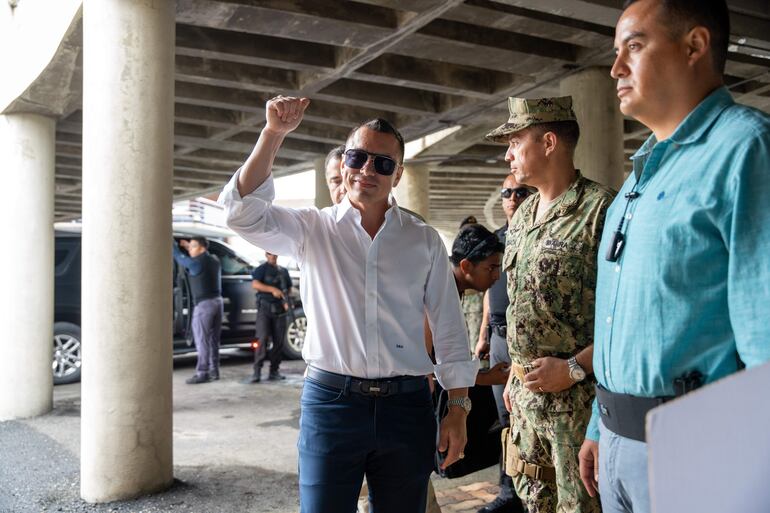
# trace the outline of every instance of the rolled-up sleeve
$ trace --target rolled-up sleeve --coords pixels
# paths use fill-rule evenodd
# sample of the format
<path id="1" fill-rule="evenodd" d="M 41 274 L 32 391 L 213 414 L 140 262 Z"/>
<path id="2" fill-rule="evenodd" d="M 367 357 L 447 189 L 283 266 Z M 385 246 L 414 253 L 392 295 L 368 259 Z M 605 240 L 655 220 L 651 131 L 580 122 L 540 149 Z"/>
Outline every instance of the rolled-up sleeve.
<path id="1" fill-rule="evenodd" d="M 479 366 L 478 360 L 472 357 L 469 348 L 468 336 L 464 321 L 458 293 L 450 268 L 448 257 L 440 239 L 436 233 L 431 245 L 433 256 L 432 267 L 428 277 L 425 293 L 425 307 L 433 337 L 436 362 L 434 369 L 435 376 L 445 390 L 474 386 Z"/>
<path id="2" fill-rule="evenodd" d="M 218 201 L 224 208 L 227 226 L 247 241 L 273 254 L 289 256 L 301 262 L 305 237 L 308 232 L 308 225 L 312 222 L 313 210 L 317 213 L 317 209 L 291 209 L 274 205 L 275 189 L 272 175 L 253 192 L 242 198 L 238 191 L 237 184 L 240 168 L 234 175 L 219 196 Z"/>

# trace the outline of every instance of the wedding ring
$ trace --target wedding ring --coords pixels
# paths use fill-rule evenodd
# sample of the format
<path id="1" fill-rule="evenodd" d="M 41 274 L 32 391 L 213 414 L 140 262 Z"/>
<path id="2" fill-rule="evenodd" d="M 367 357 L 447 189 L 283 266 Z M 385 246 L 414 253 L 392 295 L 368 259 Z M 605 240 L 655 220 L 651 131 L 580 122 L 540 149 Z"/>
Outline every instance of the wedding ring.
<path id="1" fill-rule="evenodd" d="M 538 387 L 538 388 L 540 392 L 544 392 L 543 388 L 542 387 Z"/>

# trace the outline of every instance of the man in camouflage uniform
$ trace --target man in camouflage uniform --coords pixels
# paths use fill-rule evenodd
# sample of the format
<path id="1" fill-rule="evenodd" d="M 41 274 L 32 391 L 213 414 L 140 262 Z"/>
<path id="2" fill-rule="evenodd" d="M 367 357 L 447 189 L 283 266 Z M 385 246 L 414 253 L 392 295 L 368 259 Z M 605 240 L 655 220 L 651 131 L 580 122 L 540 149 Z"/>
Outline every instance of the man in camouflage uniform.
<path id="1" fill-rule="evenodd" d="M 597 249 L 607 208 L 615 195 L 611 190 L 583 177 L 574 167 L 573 156 L 580 132 L 569 97 L 534 99 L 509 98 L 510 120 L 487 135 L 487 139 L 509 145 L 506 158 L 517 181 L 538 189 L 520 207 L 511 219 L 503 262 L 510 301 L 507 312 L 507 336 L 513 370 L 504 396 L 512 418 L 506 449 L 506 471 L 513 477 L 516 490 L 529 512 L 600 512 L 599 501 L 589 496 L 580 481 L 578 454 L 590 415 L 593 396 L 592 353 Z"/>

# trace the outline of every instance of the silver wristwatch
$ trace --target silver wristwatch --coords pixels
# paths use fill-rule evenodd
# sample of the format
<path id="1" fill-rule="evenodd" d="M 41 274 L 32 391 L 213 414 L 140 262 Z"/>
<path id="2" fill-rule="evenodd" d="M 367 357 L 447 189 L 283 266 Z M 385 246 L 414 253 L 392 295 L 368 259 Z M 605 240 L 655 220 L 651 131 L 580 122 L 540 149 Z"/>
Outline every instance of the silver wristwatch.
<path id="1" fill-rule="evenodd" d="M 583 381 L 586 377 L 586 371 L 578 364 L 575 355 L 567 360 L 569 368 L 569 376 L 574 382 L 578 382 Z"/>
<path id="2" fill-rule="evenodd" d="M 466 396 L 458 398 L 450 399 L 446 402 L 448 408 L 452 406 L 459 406 L 465 410 L 466 414 L 470 413 L 472 407 L 472 403 L 469 397 Z"/>

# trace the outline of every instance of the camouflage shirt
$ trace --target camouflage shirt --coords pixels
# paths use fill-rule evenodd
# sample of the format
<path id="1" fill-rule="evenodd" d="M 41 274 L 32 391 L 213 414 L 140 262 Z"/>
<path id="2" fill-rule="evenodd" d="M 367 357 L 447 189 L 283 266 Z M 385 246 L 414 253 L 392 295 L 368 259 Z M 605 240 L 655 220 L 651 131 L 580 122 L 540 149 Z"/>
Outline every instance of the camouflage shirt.
<path id="1" fill-rule="evenodd" d="M 503 267 L 507 274 L 508 293 L 510 301 L 507 312 L 508 338 L 509 351 L 514 363 L 526 365 L 536 358 L 547 356 L 566 358 L 578 352 L 593 342 L 593 331 L 597 259 L 597 252 L 606 213 L 615 193 L 608 188 L 581 176 L 579 172 L 577 179 L 539 220 L 535 221 L 540 194 L 533 195 L 520 206 L 512 219 L 507 233 Z"/>
<path id="2" fill-rule="evenodd" d="M 483 294 L 479 292 L 471 290 L 466 290 L 462 297 L 461 302 L 469 337 L 470 349 L 473 353 L 478 340 L 483 316 Z"/>

